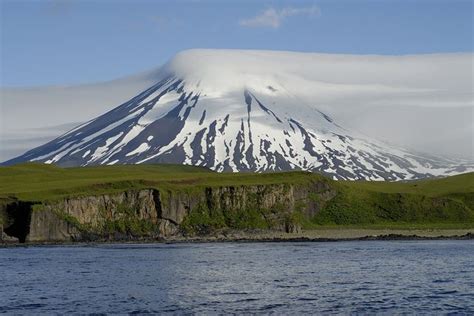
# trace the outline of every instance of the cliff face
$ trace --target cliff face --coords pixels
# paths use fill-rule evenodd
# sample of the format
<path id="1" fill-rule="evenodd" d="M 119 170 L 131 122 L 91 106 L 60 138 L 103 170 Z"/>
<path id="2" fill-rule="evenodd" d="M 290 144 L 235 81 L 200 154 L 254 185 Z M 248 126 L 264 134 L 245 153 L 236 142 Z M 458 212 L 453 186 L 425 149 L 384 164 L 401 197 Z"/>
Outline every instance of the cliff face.
<path id="1" fill-rule="evenodd" d="M 246 227 L 251 228 L 253 226 L 292 232 L 300 230 L 300 226 L 291 216 L 297 213 L 306 217 L 314 216 L 324 202 L 334 197 L 335 193 L 325 182 L 300 185 L 291 185 L 287 184 L 213 187 L 201 188 L 190 191 L 176 191 L 156 189 L 131 190 L 112 194 L 67 198 L 59 201 L 38 203 L 11 200 L 3 203 L 0 213 L 5 238 L 16 237 L 20 242 L 29 241 L 64 241 L 106 239 L 110 240 L 148 238 L 159 238 L 184 233 L 198 231 L 189 228 L 202 227 L 201 223 L 193 222 L 191 215 L 204 209 L 211 218 L 223 218 L 218 227 L 238 227 L 240 222 L 234 220 L 243 214 L 253 214 L 252 221 L 247 220 Z"/>
<path id="2" fill-rule="evenodd" d="M 332 199 L 336 193 L 327 183 L 323 182 L 310 183 L 312 184 L 298 185 L 281 184 L 232 187 L 206 188 L 206 200 L 210 209 L 231 210 L 260 207 L 262 209 L 271 209 L 278 206 L 284 208 L 289 212 L 297 210 L 302 211 L 305 216 L 310 217 L 314 216 L 321 208 L 323 202 Z M 318 204 L 316 196 L 320 198 Z"/>

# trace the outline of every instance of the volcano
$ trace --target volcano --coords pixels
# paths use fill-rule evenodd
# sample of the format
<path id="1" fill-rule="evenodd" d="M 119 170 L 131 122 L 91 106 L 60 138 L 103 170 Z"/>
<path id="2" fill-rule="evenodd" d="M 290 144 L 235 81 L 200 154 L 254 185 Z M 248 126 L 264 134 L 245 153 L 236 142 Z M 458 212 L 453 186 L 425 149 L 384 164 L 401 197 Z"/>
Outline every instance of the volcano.
<path id="1" fill-rule="evenodd" d="M 261 172 L 295 170 L 318 172 L 336 179 L 359 180 L 403 180 L 455 174 L 472 170 L 472 165 L 463 165 L 456 161 L 421 154 L 385 143 L 342 126 L 318 106 L 299 96 L 299 91 L 330 89 L 325 83 L 316 83 L 307 76 L 325 66 L 326 55 L 282 52 L 219 50 L 189 50 L 178 54 L 158 71 L 153 85 L 114 109 L 77 127 L 52 141 L 4 163 L 9 164 L 30 161 L 52 163 L 67 167 L 76 166 L 158 163 L 168 163 L 201 166 L 220 172 Z"/>

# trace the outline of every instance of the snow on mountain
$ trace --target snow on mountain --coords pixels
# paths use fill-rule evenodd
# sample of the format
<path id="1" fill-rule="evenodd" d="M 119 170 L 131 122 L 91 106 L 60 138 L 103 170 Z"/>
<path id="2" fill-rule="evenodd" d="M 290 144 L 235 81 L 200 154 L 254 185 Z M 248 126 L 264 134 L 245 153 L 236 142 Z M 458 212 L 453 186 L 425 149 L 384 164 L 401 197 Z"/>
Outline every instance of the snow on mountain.
<path id="1" fill-rule="evenodd" d="M 436 55 L 404 57 L 356 56 L 257 51 L 213 50 L 191 50 L 180 53 L 155 73 L 153 85 L 120 106 L 74 129 L 54 140 L 7 162 L 38 161 L 66 166 L 107 164 L 176 163 L 204 166 L 217 171 L 246 171 L 309 170 L 323 173 L 337 179 L 401 180 L 453 174 L 474 169 L 472 164 L 463 165 L 456 161 L 429 157 L 391 146 L 358 133 L 339 124 L 312 100 L 324 101 L 324 96 L 339 96 L 350 95 L 352 91 L 379 93 L 385 96 L 403 94 L 407 100 L 415 100 L 421 96 L 436 95 L 438 102 L 450 101 L 445 91 L 458 90 L 465 78 L 459 78 L 458 72 L 452 72 L 453 67 Z M 457 84 L 447 80 L 442 86 L 433 77 L 442 74 L 443 78 L 456 79 Z M 374 76 L 373 63 L 383 72 L 388 75 Z M 350 79 L 358 78 L 359 85 L 350 84 Z M 461 98 L 458 102 L 471 102 Z M 341 71 L 346 77 L 341 80 Z"/>

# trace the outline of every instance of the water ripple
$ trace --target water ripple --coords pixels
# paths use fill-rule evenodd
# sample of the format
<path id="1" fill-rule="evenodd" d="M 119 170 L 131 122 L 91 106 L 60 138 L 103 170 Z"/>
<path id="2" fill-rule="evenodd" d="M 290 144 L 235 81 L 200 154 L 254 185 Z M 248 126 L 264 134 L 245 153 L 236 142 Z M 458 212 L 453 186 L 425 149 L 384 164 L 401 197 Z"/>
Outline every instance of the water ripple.
<path id="1" fill-rule="evenodd" d="M 140 314 L 209 314 L 236 313 L 315 314 L 474 314 L 474 275 L 472 267 L 474 260 L 474 241 L 360 241 L 331 243 L 226 243 L 204 244 L 120 244 L 15 248 L 0 249 L 1 274 L 0 301 L 0 313 L 21 314 L 115 314 L 119 313 Z"/>

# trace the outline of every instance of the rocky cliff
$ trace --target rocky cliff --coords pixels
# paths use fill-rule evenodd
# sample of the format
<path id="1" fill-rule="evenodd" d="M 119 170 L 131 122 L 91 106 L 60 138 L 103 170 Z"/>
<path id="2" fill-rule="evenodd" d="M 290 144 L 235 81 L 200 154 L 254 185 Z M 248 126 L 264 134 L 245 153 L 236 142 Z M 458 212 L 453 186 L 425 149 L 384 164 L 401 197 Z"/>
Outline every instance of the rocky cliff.
<path id="1" fill-rule="evenodd" d="M 143 239 L 156 239 L 176 235 L 209 234 L 213 229 L 224 228 L 258 228 L 294 232 L 301 230 L 300 217 L 312 217 L 321 209 L 322 205 L 335 196 L 336 192 L 325 181 L 302 184 L 284 184 L 206 187 L 196 187 L 187 190 L 153 189 L 130 190 L 121 192 L 91 196 L 78 196 L 50 202 L 21 201 L 14 198 L 3 200 L 0 204 L 0 225 L 2 225 L 2 240 L 15 238 L 22 242 L 29 241 L 36 242 L 59 241 Z"/>

